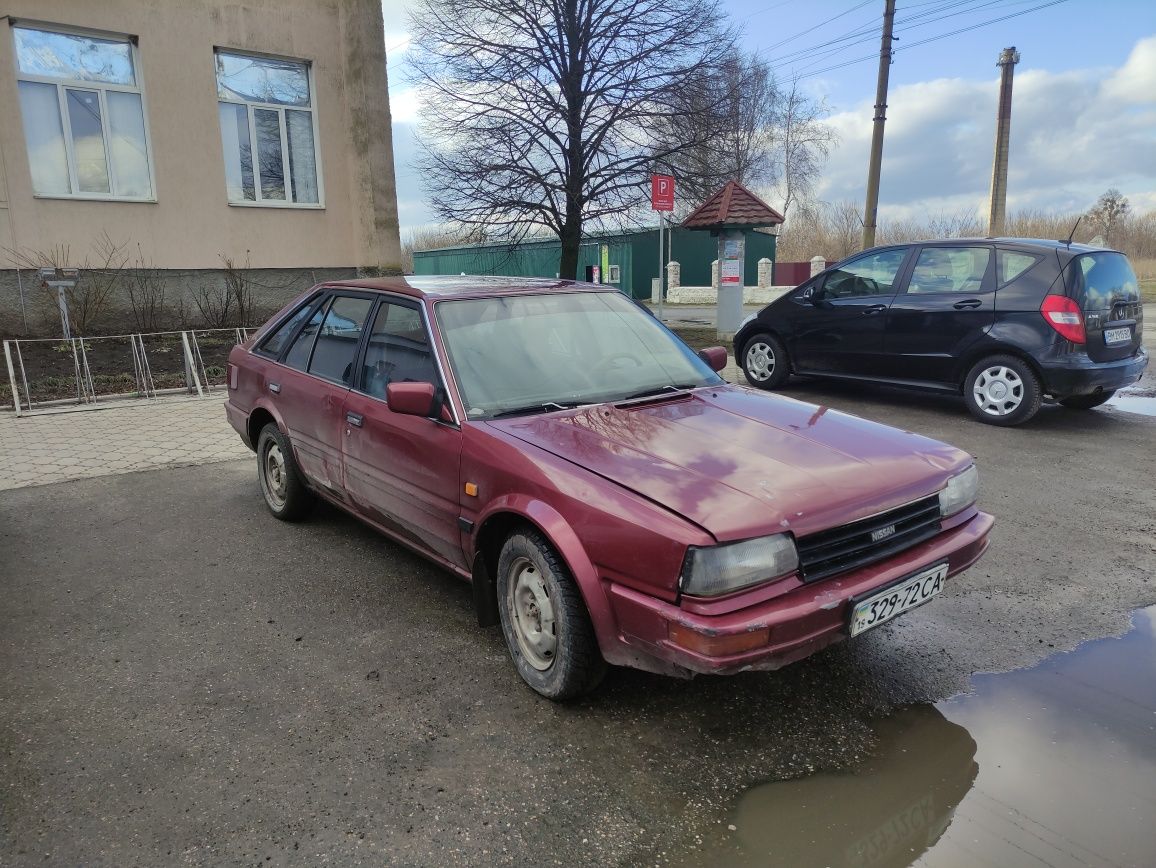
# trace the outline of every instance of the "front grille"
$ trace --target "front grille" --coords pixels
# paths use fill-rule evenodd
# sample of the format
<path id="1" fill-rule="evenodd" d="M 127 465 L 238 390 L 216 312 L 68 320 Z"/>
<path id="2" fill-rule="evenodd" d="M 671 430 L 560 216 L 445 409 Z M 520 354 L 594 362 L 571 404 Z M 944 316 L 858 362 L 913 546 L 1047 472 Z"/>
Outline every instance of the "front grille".
<path id="1" fill-rule="evenodd" d="M 941 530 L 939 496 L 933 495 L 879 515 L 801 538 L 797 542 L 801 570 L 804 582 L 811 582 L 867 565 L 902 551 L 930 538 Z M 877 540 L 872 539 L 872 533 L 883 532 L 893 526 L 895 531 Z"/>

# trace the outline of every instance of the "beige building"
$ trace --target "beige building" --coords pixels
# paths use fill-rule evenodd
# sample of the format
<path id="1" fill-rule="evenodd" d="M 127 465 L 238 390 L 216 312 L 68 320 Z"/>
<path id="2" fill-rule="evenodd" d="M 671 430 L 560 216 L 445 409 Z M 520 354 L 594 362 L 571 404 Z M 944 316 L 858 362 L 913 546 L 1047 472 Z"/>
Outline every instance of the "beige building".
<path id="1" fill-rule="evenodd" d="M 46 252 L 67 250 L 68 265 L 91 264 L 104 236 L 133 254 L 128 266 L 147 263 L 186 285 L 218 275 L 225 258 L 254 269 L 254 285 L 280 288 L 284 297 L 333 272 L 399 272 L 400 258 L 383 24 L 378 0 L 7 0 L 0 38 L 0 333 L 20 332 L 39 283 L 34 274 L 11 267 Z"/>

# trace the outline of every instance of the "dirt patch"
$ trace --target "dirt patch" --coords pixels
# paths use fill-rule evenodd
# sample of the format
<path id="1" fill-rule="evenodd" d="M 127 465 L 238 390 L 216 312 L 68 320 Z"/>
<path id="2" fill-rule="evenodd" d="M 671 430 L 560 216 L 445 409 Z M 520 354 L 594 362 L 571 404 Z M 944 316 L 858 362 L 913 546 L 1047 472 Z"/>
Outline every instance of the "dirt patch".
<path id="1" fill-rule="evenodd" d="M 679 326 L 671 325 L 669 328 L 679 337 L 693 349 L 697 351 L 710 347 L 719 346 L 725 346 L 725 342 L 717 337 L 716 329 L 712 327 Z"/>

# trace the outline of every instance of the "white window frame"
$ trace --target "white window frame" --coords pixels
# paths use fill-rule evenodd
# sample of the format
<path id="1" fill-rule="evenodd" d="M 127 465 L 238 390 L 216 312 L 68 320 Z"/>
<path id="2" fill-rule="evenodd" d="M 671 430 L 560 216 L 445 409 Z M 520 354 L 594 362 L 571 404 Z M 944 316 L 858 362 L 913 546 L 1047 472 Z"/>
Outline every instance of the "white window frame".
<path id="1" fill-rule="evenodd" d="M 326 207 L 318 118 L 317 99 L 313 62 L 309 60 L 217 45 L 213 49 L 213 82 L 218 104 L 245 106 L 249 133 L 254 185 L 255 200 L 227 200 L 230 207 L 265 207 L 322 210 Z M 221 98 L 218 80 L 217 52 L 302 64 L 306 69 L 310 98 L 309 107 Z M 314 145 L 314 157 L 318 199 L 318 203 L 299 203 L 292 201 L 293 186 L 285 110 L 310 113 Z M 278 113 L 283 173 L 286 199 L 265 199 L 262 195 L 254 110 L 272 110 Z M 220 114 L 218 110 L 218 124 L 220 124 Z"/>
<path id="2" fill-rule="evenodd" d="M 157 189 L 149 120 L 149 109 L 144 85 L 136 36 L 132 35 L 21 19 L 10 20 L 10 36 L 17 82 L 25 81 L 56 86 L 67 161 L 71 193 L 38 193 L 33 191 L 34 198 L 157 203 Z M 37 75 L 21 72 L 14 30 L 18 28 L 70 35 L 84 36 L 121 42 L 129 46 L 136 86 Z M 108 90 L 136 94 L 141 99 L 146 154 L 152 197 L 140 197 L 116 194 L 117 180 L 111 154 L 109 135 L 110 118 L 106 94 Z M 70 118 L 67 104 L 66 89 L 97 91 L 101 110 L 101 125 L 110 192 L 80 192 Z M 31 157 L 25 147 L 26 156 L 30 163 Z"/>

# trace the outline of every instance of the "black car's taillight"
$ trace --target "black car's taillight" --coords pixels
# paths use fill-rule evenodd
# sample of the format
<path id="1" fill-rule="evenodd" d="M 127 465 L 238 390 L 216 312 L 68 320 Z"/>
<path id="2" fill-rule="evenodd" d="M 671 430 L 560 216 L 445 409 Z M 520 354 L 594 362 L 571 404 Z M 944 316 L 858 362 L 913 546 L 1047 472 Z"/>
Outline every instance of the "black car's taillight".
<path id="1" fill-rule="evenodd" d="M 1050 326 L 1064 338 L 1074 343 L 1081 344 L 1086 343 L 1086 333 L 1083 313 L 1076 301 L 1066 296 L 1049 294 L 1044 299 L 1040 309 L 1041 313 Z"/>

